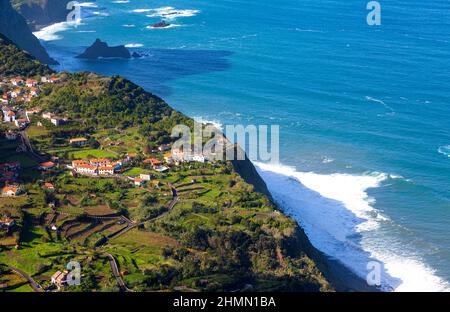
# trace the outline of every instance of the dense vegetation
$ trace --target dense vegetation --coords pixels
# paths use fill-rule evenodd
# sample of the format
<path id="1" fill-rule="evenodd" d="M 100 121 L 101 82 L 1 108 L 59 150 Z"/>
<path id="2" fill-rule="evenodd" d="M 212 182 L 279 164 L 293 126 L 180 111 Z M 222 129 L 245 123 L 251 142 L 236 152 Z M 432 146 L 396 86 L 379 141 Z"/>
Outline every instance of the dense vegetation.
<path id="1" fill-rule="evenodd" d="M 33 103 L 46 110 L 59 114 L 65 114 L 73 120 L 80 120 L 84 125 L 99 128 L 113 128 L 124 129 L 139 125 L 141 134 L 148 137 L 150 141 L 168 141 L 172 127 L 178 124 L 193 125 L 192 121 L 170 107 L 161 99 L 145 91 L 140 87 L 121 77 L 105 77 L 90 73 L 66 74 L 63 84 L 46 88 L 40 98 L 36 99 Z"/>
<path id="2" fill-rule="evenodd" d="M 7 38 L 0 33 L 0 74 L 3 76 L 24 76 L 26 77 L 40 75 L 45 75 L 49 74 L 53 72 L 49 67 L 41 63 L 35 59 L 29 54 L 20 49 L 15 45 Z"/>

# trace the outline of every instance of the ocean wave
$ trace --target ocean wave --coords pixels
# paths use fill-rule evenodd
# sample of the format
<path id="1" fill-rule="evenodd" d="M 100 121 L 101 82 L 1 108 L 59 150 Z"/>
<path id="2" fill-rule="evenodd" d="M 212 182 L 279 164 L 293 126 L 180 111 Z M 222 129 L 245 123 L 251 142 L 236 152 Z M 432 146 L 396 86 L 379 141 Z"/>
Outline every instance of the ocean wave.
<path id="1" fill-rule="evenodd" d="M 98 8 L 98 5 L 92 2 L 85 2 L 77 4 L 81 7 L 94 8 Z"/>
<path id="2" fill-rule="evenodd" d="M 446 145 L 444 146 L 440 146 L 438 149 L 438 153 L 442 154 L 450 158 L 450 145 Z"/>
<path id="3" fill-rule="evenodd" d="M 106 16 L 104 17 L 110 16 L 110 14 L 105 12 L 94 11 L 93 14 L 99 16 Z"/>
<path id="4" fill-rule="evenodd" d="M 172 20 L 181 17 L 191 17 L 196 15 L 201 11 L 197 10 L 187 9 L 180 10 L 173 7 L 162 7 L 160 8 L 152 9 L 152 14 L 145 15 L 148 17 L 159 17 Z"/>
<path id="5" fill-rule="evenodd" d="M 220 121 L 216 120 L 212 120 L 204 119 L 203 117 L 198 117 L 193 117 L 193 119 L 197 122 L 204 124 L 204 125 L 209 124 L 213 125 L 213 126 L 221 131 L 223 131 L 223 125 Z"/>
<path id="6" fill-rule="evenodd" d="M 128 28 L 132 28 L 136 26 L 133 24 L 125 24 L 121 26 Z"/>
<path id="7" fill-rule="evenodd" d="M 125 4 L 131 2 L 128 0 L 118 0 L 116 1 L 112 1 L 112 3 L 121 4 Z"/>
<path id="8" fill-rule="evenodd" d="M 63 38 L 61 35 L 58 35 L 59 32 L 62 32 L 77 24 L 78 23 L 70 22 L 72 23 L 64 22 L 59 22 L 61 23 L 56 23 L 43 28 L 37 32 L 33 32 L 34 35 L 39 39 L 45 41 L 52 41 L 59 40 Z"/>
<path id="9" fill-rule="evenodd" d="M 309 172 L 300 172 L 291 167 L 259 163 L 255 163 L 257 169 L 267 185 L 274 199 L 285 213 L 293 217 L 303 228 L 314 246 L 329 256 L 338 260 L 360 277 L 365 279 L 368 273 L 367 264 L 374 260 L 382 266 L 381 279 L 381 289 L 387 291 L 441 291 L 450 289 L 447 283 L 435 275 L 434 271 L 414 256 L 405 256 L 392 247 L 395 237 L 377 237 L 379 226 L 387 224 L 392 224 L 391 220 L 373 207 L 375 199 L 369 196 L 367 191 L 381 186 L 383 182 L 389 179 L 398 179 L 402 177 L 378 172 L 363 175 L 337 174 L 326 175 Z"/>
<path id="10" fill-rule="evenodd" d="M 392 107 L 387 104 L 382 100 L 369 96 L 367 96 L 364 98 L 368 101 L 374 102 L 382 105 L 385 109 L 389 111 L 387 114 L 388 115 L 395 115 L 395 111 Z"/>
<path id="11" fill-rule="evenodd" d="M 152 9 L 135 9 L 133 10 L 132 11 L 132 12 L 137 13 L 143 13 L 152 11 Z"/>
<path id="12" fill-rule="evenodd" d="M 135 43 L 128 43 L 130 44 L 126 44 L 125 47 L 128 48 L 134 48 L 143 47 L 144 45 L 145 44 Z"/>

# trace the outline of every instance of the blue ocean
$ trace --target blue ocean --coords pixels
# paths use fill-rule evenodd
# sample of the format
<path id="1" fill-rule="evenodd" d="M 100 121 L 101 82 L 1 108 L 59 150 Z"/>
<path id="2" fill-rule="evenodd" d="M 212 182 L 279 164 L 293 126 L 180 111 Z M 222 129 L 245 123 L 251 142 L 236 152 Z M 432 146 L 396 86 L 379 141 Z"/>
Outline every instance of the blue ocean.
<path id="1" fill-rule="evenodd" d="M 280 164 L 254 162 L 281 209 L 297 220 L 317 248 L 342 263 L 364 279 L 376 263 L 380 264 L 382 288 L 389 291 L 449 291 L 450 276 L 450 2 L 442 0 L 381 0 L 381 26 L 369 26 L 366 21 L 367 1 L 306 0 L 194 0 L 100 1 L 82 4 L 82 21 L 77 25 L 62 23 L 49 26 L 37 33 L 53 57 L 61 63 L 57 70 L 76 71 L 88 70 L 109 75 L 122 75 L 165 99 L 170 105 L 188 115 L 222 124 L 280 125 Z M 107 59 L 92 61 L 73 58 L 94 42 L 97 37 L 113 45 L 122 44 L 145 56 L 129 60 Z M 172 25 L 167 28 L 150 28 L 163 19 Z"/>

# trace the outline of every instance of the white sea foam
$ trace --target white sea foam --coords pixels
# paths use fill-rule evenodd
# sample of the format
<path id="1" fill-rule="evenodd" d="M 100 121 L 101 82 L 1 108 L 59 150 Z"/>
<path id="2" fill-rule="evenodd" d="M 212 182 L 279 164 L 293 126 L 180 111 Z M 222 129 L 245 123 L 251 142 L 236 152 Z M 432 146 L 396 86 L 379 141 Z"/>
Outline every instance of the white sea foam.
<path id="1" fill-rule="evenodd" d="M 132 12 L 139 13 L 143 13 L 152 11 L 152 9 L 135 9 L 133 10 L 132 11 Z"/>
<path id="2" fill-rule="evenodd" d="M 129 43 L 131 44 L 126 44 L 125 47 L 128 48 L 134 48 L 143 47 L 144 45 L 145 44 L 135 43 Z"/>
<path id="3" fill-rule="evenodd" d="M 101 16 L 105 16 L 105 17 L 110 15 L 109 13 L 105 12 L 94 11 L 93 14 L 96 15 Z"/>
<path id="4" fill-rule="evenodd" d="M 368 195 L 367 190 L 378 187 L 387 179 L 398 179 L 402 177 L 379 173 L 375 173 L 359 175 L 339 174 L 326 175 L 309 172 L 300 172 L 291 167 L 270 164 L 256 163 L 257 169 L 265 181 L 274 199 L 285 212 L 295 218 L 304 229 L 314 246 L 328 255 L 340 261 L 364 280 L 368 274 L 367 265 L 370 261 L 376 261 L 382 264 L 382 274 L 381 278 L 383 290 L 408 291 L 440 291 L 449 290 L 448 284 L 434 274 L 434 271 L 414 256 L 404 256 L 394 246 L 395 237 L 377 237 L 377 229 L 382 225 L 392 222 L 373 207 L 375 200 Z"/>
<path id="5" fill-rule="evenodd" d="M 364 98 L 368 101 L 371 101 L 383 105 L 385 109 L 389 111 L 387 114 L 388 115 L 395 115 L 395 112 L 393 108 L 387 104 L 382 100 L 369 96 L 367 96 Z"/>
<path id="6" fill-rule="evenodd" d="M 94 8 L 98 8 L 98 5 L 92 2 L 85 2 L 77 4 L 81 7 Z"/>
<path id="7" fill-rule="evenodd" d="M 450 158 L 450 145 L 446 145 L 444 146 L 440 146 L 438 149 L 438 153 L 442 154 Z"/>
<path id="8" fill-rule="evenodd" d="M 193 118 L 196 122 L 200 122 L 206 125 L 206 124 L 210 124 L 221 131 L 223 131 L 223 124 L 216 120 L 211 120 L 205 119 L 202 117 L 193 117 Z"/>
<path id="9" fill-rule="evenodd" d="M 191 17 L 196 15 L 201 11 L 197 10 L 185 9 L 184 10 L 176 9 L 173 7 L 163 7 L 159 8 L 153 9 L 151 11 L 152 13 L 147 15 L 147 17 L 159 17 L 167 19 L 175 19 L 181 17 Z"/>
<path id="10" fill-rule="evenodd" d="M 56 23 L 43 28 L 42 29 L 38 31 L 33 33 L 38 39 L 46 41 L 52 41 L 59 40 L 63 38 L 60 34 L 59 36 L 58 33 L 66 30 L 75 25 L 77 24 L 75 23 L 61 22 L 60 23 Z"/>
<path id="11" fill-rule="evenodd" d="M 121 4 L 125 4 L 131 2 L 128 0 L 118 0 L 116 1 L 111 1 L 114 3 Z"/>
<path id="12" fill-rule="evenodd" d="M 136 26 L 133 24 L 125 24 L 121 26 L 128 28 L 132 28 Z"/>

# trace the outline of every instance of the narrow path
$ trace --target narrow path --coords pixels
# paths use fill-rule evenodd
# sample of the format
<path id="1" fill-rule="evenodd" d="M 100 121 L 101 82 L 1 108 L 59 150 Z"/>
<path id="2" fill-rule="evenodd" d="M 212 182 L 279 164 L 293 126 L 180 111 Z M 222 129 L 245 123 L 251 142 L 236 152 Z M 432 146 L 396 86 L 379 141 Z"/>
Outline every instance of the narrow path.
<path id="1" fill-rule="evenodd" d="M 20 275 L 26 279 L 30 285 L 34 292 L 43 292 L 43 290 L 41 286 L 37 283 L 35 281 L 32 277 L 25 272 L 17 268 L 16 268 L 9 266 L 8 267 L 9 269 L 15 273 Z"/>
<path id="2" fill-rule="evenodd" d="M 22 143 L 26 146 L 27 150 L 27 151 L 34 159 L 40 163 L 45 162 L 46 160 L 45 158 L 37 154 L 33 149 L 31 145 L 30 141 L 26 132 L 26 130 L 25 130 L 20 131 L 20 132 Z"/>
<path id="3" fill-rule="evenodd" d="M 131 290 L 127 287 L 122 278 L 116 261 L 114 257 L 111 254 L 107 253 L 106 256 L 108 257 L 112 272 L 118 284 L 121 291 L 124 292 L 131 292 Z"/>

